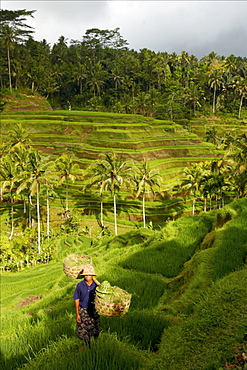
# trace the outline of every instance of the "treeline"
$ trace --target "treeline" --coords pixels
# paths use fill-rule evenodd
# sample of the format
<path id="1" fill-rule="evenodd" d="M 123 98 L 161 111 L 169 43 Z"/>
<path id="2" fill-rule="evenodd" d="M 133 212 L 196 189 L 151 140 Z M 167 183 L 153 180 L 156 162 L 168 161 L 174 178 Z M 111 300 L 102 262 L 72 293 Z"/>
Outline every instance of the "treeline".
<path id="1" fill-rule="evenodd" d="M 1 51 L 0 55 L 0 83 L 1 89 L 13 89 L 28 88 L 45 96 L 54 108 L 59 107 L 70 109 L 80 109 L 104 111 L 112 111 L 122 113 L 138 113 L 164 119 L 170 119 L 189 118 L 198 113 L 221 112 L 228 112 L 236 114 L 241 118 L 242 107 L 246 107 L 247 85 L 247 58 L 239 57 L 232 55 L 225 57 L 213 52 L 199 59 L 183 50 L 180 54 L 163 52 L 156 52 L 146 49 L 138 51 L 128 49 L 128 42 L 121 36 L 119 28 L 112 30 L 100 30 L 96 28 L 87 30 L 81 40 L 67 40 L 65 36 L 60 36 L 57 42 L 52 46 L 45 40 L 37 41 L 32 37 L 33 30 L 24 23 L 29 16 L 33 17 L 34 11 L 15 11 L 1 10 L 0 47 Z"/>

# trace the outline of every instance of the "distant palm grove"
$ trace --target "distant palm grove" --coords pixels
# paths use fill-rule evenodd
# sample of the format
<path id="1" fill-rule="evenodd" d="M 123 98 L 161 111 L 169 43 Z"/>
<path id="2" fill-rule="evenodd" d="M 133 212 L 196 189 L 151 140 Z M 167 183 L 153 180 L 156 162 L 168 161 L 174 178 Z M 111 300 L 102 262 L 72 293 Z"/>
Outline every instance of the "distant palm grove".
<path id="1" fill-rule="evenodd" d="M 52 46 L 45 40 L 37 41 L 32 37 L 33 29 L 25 24 L 26 19 L 33 16 L 34 11 L 19 10 L 15 11 L 1 10 L 0 47 L 0 86 L 2 91 L 24 88 L 28 88 L 46 97 L 49 101 L 53 108 L 60 108 L 102 111 L 111 111 L 121 113 L 135 113 L 165 119 L 189 118 L 198 113 L 221 112 L 235 113 L 241 119 L 241 112 L 246 105 L 247 83 L 247 57 L 229 56 L 219 56 L 216 52 L 212 52 L 199 60 L 193 55 L 189 55 L 185 50 L 178 54 L 174 52 L 170 54 L 165 51 L 154 52 L 145 48 L 139 51 L 131 50 L 127 47 L 128 43 L 121 35 L 119 28 L 112 30 L 101 30 L 96 28 L 87 30 L 80 40 L 69 40 L 64 36 L 60 36 L 57 42 Z"/>

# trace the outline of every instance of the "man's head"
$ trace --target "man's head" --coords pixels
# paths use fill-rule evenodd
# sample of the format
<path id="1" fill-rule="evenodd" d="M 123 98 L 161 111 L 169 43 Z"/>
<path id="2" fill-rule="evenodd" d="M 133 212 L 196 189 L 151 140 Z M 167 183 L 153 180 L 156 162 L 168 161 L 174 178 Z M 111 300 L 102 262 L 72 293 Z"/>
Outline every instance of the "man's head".
<path id="1" fill-rule="evenodd" d="M 94 275 L 95 277 L 96 275 L 96 274 L 92 265 L 90 264 L 86 265 L 85 264 L 83 271 L 81 275 L 82 275 L 87 282 L 93 281 L 92 280 Z"/>
<path id="2" fill-rule="evenodd" d="M 84 275 L 84 280 L 89 283 L 91 283 L 93 280 L 93 275 Z"/>

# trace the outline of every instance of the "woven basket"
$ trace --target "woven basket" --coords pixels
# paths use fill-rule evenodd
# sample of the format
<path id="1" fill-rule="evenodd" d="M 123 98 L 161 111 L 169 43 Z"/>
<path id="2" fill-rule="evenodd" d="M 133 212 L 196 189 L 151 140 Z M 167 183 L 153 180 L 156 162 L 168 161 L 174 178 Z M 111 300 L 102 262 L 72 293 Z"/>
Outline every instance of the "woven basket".
<path id="1" fill-rule="evenodd" d="M 92 258 L 89 256 L 85 255 L 81 255 L 71 254 L 64 259 L 63 264 L 63 268 L 64 272 L 69 278 L 76 279 L 82 279 L 83 277 L 82 273 L 85 265 L 90 264 L 92 264 Z"/>
<path id="2" fill-rule="evenodd" d="M 128 311 L 130 304 L 131 298 L 129 298 L 130 294 L 123 290 L 122 291 L 124 294 L 125 292 L 128 299 L 118 303 L 113 303 L 107 302 L 105 301 L 96 294 L 95 299 L 95 306 L 96 310 L 100 315 L 114 317 L 118 317 L 123 315 Z"/>

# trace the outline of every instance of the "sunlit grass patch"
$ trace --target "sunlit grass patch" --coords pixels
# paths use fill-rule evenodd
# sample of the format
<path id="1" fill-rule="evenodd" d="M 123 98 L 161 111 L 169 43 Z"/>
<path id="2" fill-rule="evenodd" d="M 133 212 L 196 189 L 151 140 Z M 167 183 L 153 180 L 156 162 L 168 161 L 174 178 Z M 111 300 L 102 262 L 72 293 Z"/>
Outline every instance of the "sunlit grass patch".
<path id="1" fill-rule="evenodd" d="M 238 272 L 232 273 L 216 283 L 202 295 L 200 302 L 195 307 L 195 311 L 188 319 L 183 321 L 179 324 L 171 327 L 164 331 L 156 366 L 160 369 L 175 370 L 185 369 L 190 370 L 199 369 L 203 370 L 214 369 L 218 369 L 231 359 L 234 355 L 234 346 L 242 341 L 246 332 L 247 323 L 246 318 L 247 294 L 247 270 L 245 269 Z"/>
<path id="2" fill-rule="evenodd" d="M 53 341 L 39 352 L 34 358 L 27 359 L 26 364 L 17 370 L 23 369 L 27 369 L 31 370 L 36 369 L 50 370 L 67 369 L 80 370 L 84 369 L 91 370 L 104 370 L 108 369 L 115 370 L 124 369 L 137 370 L 141 368 L 143 364 L 143 359 L 136 349 L 126 343 L 121 343 L 114 335 L 102 334 L 100 338 L 96 341 L 92 341 L 91 348 L 86 348 L 81 352 L 78 350 L 81 345 L 80 341 L 73 338 L 67 338 L 66 336 L 60 337 L 57 341 Z"/>
<path id="3" fill-rule="evenodd" d="M 157 273 L 169 278 L 174 277 L 179 274 L 185 262 L 194 254 L 195 250 L 199 247 L 200 243 L 211 228 L 211 221 L 205 217 L 196 217 L 192 218 L 188 217 L 183 219 L 179 219 L 176 223 L 169 223 L 163 230 L 163 234 L 161 233 L 157 242 L 154 246 L 147 247 L 124 260 L 121 264 L 122 267 L 150 273 Z"/>

